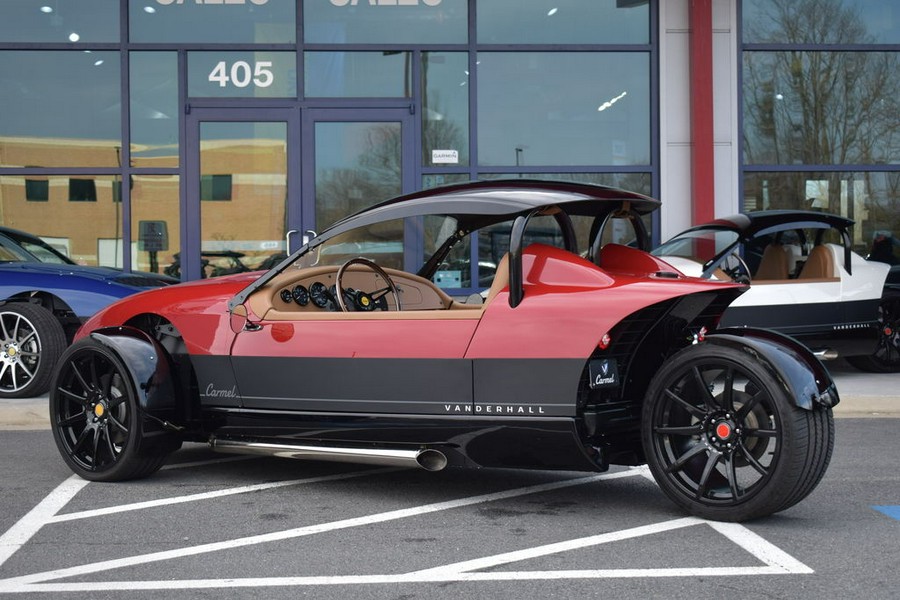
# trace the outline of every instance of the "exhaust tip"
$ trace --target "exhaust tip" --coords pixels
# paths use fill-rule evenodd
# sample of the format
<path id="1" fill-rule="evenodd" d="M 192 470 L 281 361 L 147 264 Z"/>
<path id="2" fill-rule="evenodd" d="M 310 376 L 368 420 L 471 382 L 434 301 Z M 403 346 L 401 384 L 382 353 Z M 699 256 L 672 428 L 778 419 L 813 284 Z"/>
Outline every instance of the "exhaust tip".
<path id="1" fill-rule="evenodd" d="M 813 352 L 815 356 L 821 360 L 835 360 L 839 357 L 839 353 L 835 350 L 830 348 L 823 349 L 818 349 Z"/>
<path id="2" fill-rule="evenodd" d="M 419 466 L 428 471 L 434 472 L 442 470 L 448 465 L 448 459 L 442 452 L 432 449 L 425 449 L 416 454 L 416 461 Z"/>

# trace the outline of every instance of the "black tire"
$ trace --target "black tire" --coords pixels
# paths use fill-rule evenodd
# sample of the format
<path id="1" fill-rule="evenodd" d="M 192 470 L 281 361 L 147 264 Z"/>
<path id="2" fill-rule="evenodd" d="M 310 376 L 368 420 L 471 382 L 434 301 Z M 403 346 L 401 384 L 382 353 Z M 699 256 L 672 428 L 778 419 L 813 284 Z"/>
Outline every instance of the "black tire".
<path id="1" fill-rule="evenodd" d="M 687 512 L 705 518 L 723 521 L 743 521 L 769 515 L 792 506 L 803 499 L 816 487 L 826 470 L 832 453 L 834 432 L 832 410 L 818 405 L 810 411 L 797 407 L 763 364 L 752 355 L 730 347 L 698 344 L 679 352 L 657 372 L 647 392 L 642 415 L 642 440 L 649 467 L 656 481 L 666 495 Z"/>
<path id="2" fill-rule="evenodd" d="M 0 399 L 38 396 L 45 393 L 49 386 L 54 368 L 66 345 L 66 338 L 62 326 L 52 313 L 39 305 L 22 302 L 10 302 L 0 307 Z"/>
<path id="3" fill-rule="evenodd" d="M 847 356 L 848 363 L 860 370 L 867 372 L 884 373 L 900 372 L 900 323 L 900 300 L 894 298 L 884 300 L 879 308 L 880 334 L 875 350 L 872 354 L 863 356 Z"/>
<path id="4" fill-rule="evenodd" d="M 51 426 L 57 446 L 64 460 L 77 475 L 92 481 L 118 481 L 145 477 L 160 469 L 173 447 L 148 442 L 142 435 L 142 416 L 135 387 L 128 370 L 118 356 L 108 347 L 90 338 L 85 338 L 69 348 L 61 358 L 50 394 L 50 412 Z"/>

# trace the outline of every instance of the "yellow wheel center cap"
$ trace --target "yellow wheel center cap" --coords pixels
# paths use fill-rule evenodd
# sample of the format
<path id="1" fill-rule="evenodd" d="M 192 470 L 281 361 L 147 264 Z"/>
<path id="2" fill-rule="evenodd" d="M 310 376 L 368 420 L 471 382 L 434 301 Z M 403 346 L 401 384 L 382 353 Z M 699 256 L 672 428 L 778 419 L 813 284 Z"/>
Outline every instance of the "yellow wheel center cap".
<path id="1" fill-rule="evenodd" d="M 101 417 L 104 415 L 105 411 L 105 406 L 101 403 L 99 403 L 95 406 L 93 411 L 96 417 Z"/>
<path id="2" fill-rule="evenodd" d="M 368 306 L 370 302 L 369 298 L 368 298 L 364 296 L 360 300 L 361 305 L 365 307 L 366 306 Z"/>
<path id="3" fill-rule="evenodd" d="M 7 350 L 7 356 L 11 358 L 16 356 L 17 352 L 17 350 L 15 346 L 10 346 Z"/>

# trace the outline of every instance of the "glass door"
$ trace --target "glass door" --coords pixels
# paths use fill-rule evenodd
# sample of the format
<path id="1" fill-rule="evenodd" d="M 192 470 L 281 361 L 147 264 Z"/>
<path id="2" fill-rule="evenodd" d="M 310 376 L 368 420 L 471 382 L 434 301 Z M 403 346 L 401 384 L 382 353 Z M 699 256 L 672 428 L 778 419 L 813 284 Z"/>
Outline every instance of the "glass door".
<path id="1" fill-rule="evenodd" d="M 416 190 L 413 168 L 415 153 L 413 129 L 414 121 L 409 108 L 365 109 L 306 109 L 303 120 L 303 213 L 315 215 L 313 229 L 321 231 L 343 218 L 387 199 Z M 409 223 L 397 223 L 378 231 L 379 247 L 361 248 L 360 252 L 384 266 L 411 268 L 417 256 L 414 249 L 418 243 L 415 237 L 416 228 Z"/>
<path id="2" fill-rule="evenodd" d="M 299 203 L 289 200 L 298 197 L 299 185 L 298 152 L 299 118 L 295 109 L 255 109 L 193 108 L 187 116 L 186 202 L 185 235 L 182 256 L 178 257 L 181 278 L 189 280 L 269 268 L 286 255 L 288 231 L 303 227 Z"/>

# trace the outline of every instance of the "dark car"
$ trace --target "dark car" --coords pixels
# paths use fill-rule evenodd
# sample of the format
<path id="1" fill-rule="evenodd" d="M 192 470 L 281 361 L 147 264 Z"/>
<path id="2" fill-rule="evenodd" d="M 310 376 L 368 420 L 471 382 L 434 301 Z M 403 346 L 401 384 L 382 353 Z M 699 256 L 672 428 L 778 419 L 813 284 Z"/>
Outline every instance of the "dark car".
<path id="1" fill-rule="evenodd" d="M 0 398 L 13 398 L 39 395 L 46 392 L 56 361 L 83 321 L 113 301 L 142 290 L 174 283 L 175 279 L 150 273 L 125 273 L 118 269 L 78 265 L 38 237 L 15 229 L 0 226 Z"/>
<path id="2" fill-rule="evenodd" d="M 715 329 L 720 316 L 747 286 L 685 276 L 663 261 L 641 250 L 613 243 L 599 246 L 590 261 L 581 252 L 611 214 L 630 214 L 637 222 L 660 204 L 644 195 L 596 185 L 515 180 L 470 183 L 423 191 L 379 204 L 333 225 L 268 272 L 239 274 L 168 287 L 118 301 L 88 320 L 60 361 L 50 396 L 51 427 L 62 458 L 74 472 L 89 480 L 116 481 L 151 475 L 183 441 L 200 441 L 221 452 L 442 469 L 447 465 L 602 471 L 613 465 L 647 464 L 664 493 L 686 511 L 708 518 L 734 521 L 763 516 L 788 508 L 807 496 L 823 476 L 833 447 L 832 408 L 839 400 L 828 371 L 806 347 L 777 333 L 750 328 Z M 433 283 L 448 264 L 458 271 L 466 258 L 473 282 L 480 272 L 471 251 L 481 231 L 507 230 L 508 242 L 484 302 L 459 303 Z M 368 250 L 381 247 L 369 235 L 408 228 L 433 251 L 418 260 L 414 254 L 378 253 L 380 259 L 398 261 L 402 268 L 382 266 L 366 255 L 345 258 L 349 242 Z M 529 243 L 532 227 L 544 243 Z"/>
<path id="3" fill-rule="evenodd" d="M 665 260 L 685 273 L 706 278 L 722 278 L 750 284 L 750 289 L 732 304 L 722 317 L 722 326 L 753 326 L 770 328 L 800 340 L 823 358 L 845 357 L 854 366 L 867 371 L 900 371 L 900 349 L 896 332 L 897 298 L 891 290 L 888 265 L 864 259 L 851 250 L 851 228 L 855 222 L 838 215 L 811 211 L 771 210 L 745 213 L 717 220 L 688 229 L 653 250 L 653 254 Z"/>

